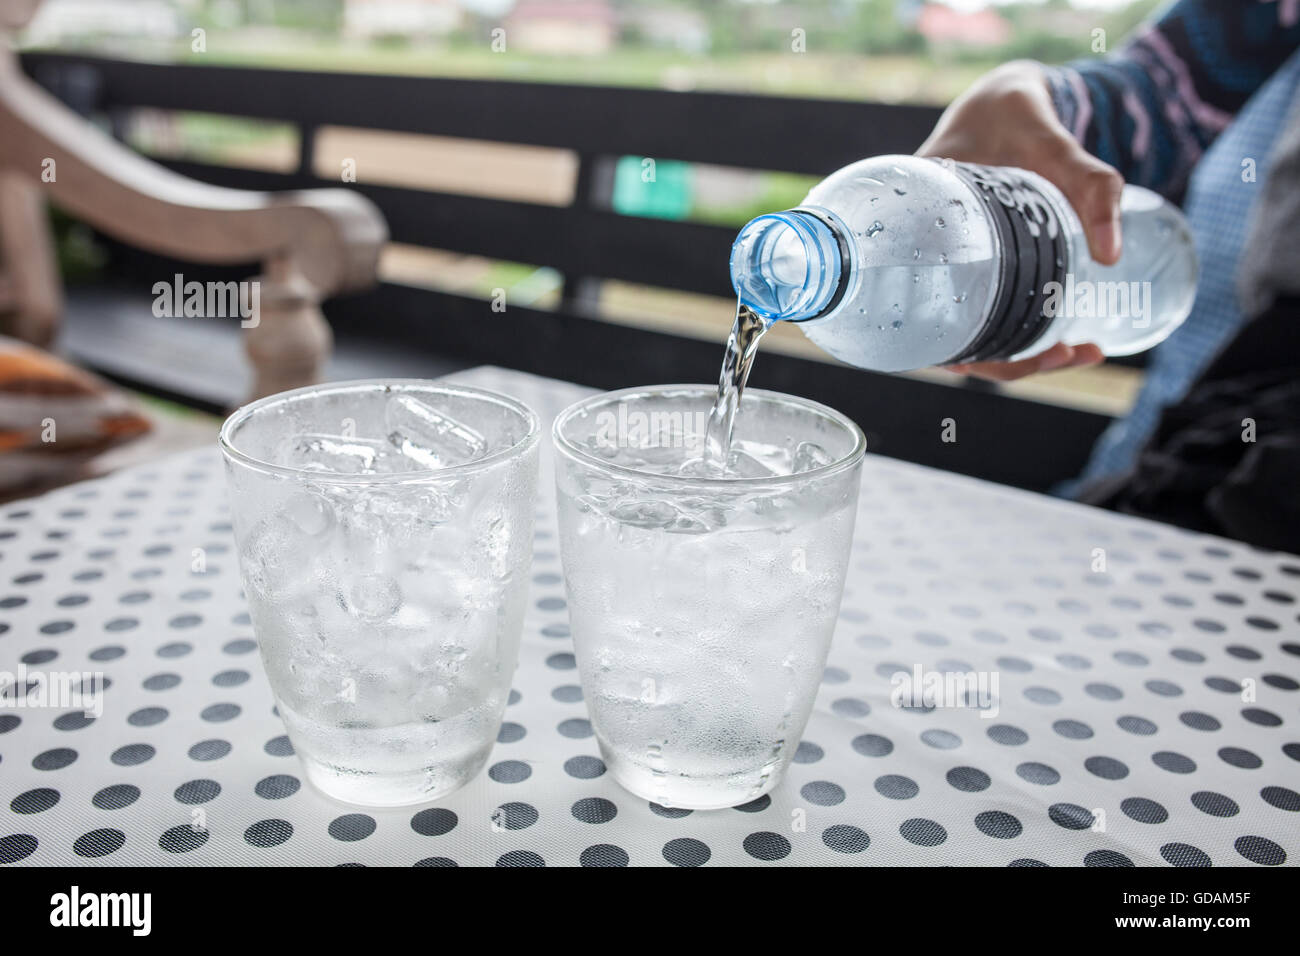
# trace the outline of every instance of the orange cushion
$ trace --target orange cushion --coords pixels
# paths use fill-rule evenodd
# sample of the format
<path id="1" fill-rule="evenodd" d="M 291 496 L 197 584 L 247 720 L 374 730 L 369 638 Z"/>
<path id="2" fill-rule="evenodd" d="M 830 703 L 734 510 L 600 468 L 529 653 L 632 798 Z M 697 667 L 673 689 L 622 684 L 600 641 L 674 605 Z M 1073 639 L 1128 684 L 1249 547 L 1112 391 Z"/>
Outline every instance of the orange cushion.
<path id="1" fill-rule="evenodd" d="M 103 380 L 35 347 L 0 336 L 0 490 L 10 491 L 32 483 L 71 478 L 87 460 L 109 448 L 149 432 L 151 425 L 126 395 Z"/>

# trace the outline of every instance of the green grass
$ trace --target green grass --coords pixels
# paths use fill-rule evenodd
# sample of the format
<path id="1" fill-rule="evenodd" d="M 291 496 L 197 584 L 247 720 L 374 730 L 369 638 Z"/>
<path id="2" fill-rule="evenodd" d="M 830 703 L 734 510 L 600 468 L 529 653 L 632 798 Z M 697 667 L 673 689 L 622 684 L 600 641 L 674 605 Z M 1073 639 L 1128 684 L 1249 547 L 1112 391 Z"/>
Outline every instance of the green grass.
<path id="1" fill-rule="evenodd" d="M 179 111 L 172 115 L 185 141 L 234 147 L 260 144 L 277 137 L 297 138 L 294 124 L 261 121 L 210 113 Z"/>
<path id="2" fill-rule="evenodd" d="M 697 195 L 689 218 L 693 221 L 737 227 L 764 213 L 791 208 L 798 205 L 817 181 L 818 177 L 781 172 L 762 172 L 761 177 L 762 191 L 753 201 L 743 204 L 717 205 L 710 204 L 707 196 Z"/>
<path id="3" fill-rule="evenodd" d="M 489 297 L 495 288 L 508 289 L 530 277 L 537 271 L 538 266 L 509 262 L 502 260 L 494 260 L 488 270 L 475 282 L 475 290 L 485 297 Z"/>
<path id="4" fill-rule="evenodd" d="M 276 140 L 297 143 L 297 131 L 293 124 L 272 122 L 219 114 L 185 111 L 176 111 L 171 114 L 179 142 L 187 149 L 197 150 L 206 155 L 218 155 L 222 152 L 243 147 L 263 145 Z"/>

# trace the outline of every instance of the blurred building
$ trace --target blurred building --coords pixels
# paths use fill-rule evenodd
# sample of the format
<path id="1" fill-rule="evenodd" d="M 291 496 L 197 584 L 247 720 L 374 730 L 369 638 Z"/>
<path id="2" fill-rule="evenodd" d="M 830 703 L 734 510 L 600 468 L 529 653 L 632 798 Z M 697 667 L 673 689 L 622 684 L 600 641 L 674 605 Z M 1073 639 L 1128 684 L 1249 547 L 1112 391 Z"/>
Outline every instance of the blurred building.
<path id="1" fill-rule="evenodd" d="M 362 38 L 393 36 L 413 37 L 446 35 L 461 27 L 464 14 L 456 0 L 344 0 L 343 13 L 343 32 L 348 36 Z"/>
<path id="2" fill-rule="evenodd" d="M 174 40 L 189 32 L 183 14 L 170 0 L 44 0 L 25 32 L 24 42 L 35 45 L 52 45 L 63 41 L 90 38 L 113 37 L 152 40 Z"/>
<path id="3" fill-rule="evenodd" d="M 619 25 L 626 39 L 633 38 L 649 46 L 675 50 L 686 53 L 702 53 L 707 51 L 711 44 L 710 26 L 706 17 L 699 11 L 685 7 L 654 4 L 638 4 L 632 7 L 623 8 L 619 15 Z"/>
<path id="4" fill-rule="evenodd" d="M 931 47 L 960 47 L 989 48 L 1003 45 L 1011 39 L 1013 30 L 1011 24 L 993 9 L 986 8 L 970 11 L 961 11 L 940 3 L 927 3 L 917 11 L 914 27 Z"/>
<path id="5" fill-rule="evenodd" d="M 614 11 L 606 0 L 520 0 L 505 19 L 506 38 L 509 48 L 521 51 L 561 55 L 600 55 L 612 51 L 618 39 L 618 22 Z"/>

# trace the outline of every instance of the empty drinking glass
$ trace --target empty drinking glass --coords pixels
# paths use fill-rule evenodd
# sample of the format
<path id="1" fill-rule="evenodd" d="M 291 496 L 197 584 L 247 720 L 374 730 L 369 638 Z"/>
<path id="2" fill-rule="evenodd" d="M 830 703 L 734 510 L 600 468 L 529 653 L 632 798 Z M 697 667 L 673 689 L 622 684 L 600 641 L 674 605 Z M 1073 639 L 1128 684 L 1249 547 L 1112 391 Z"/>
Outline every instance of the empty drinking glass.
<path id="1" fill-rule="evenodd" d="M 554 423 L 561 553 L 569 599 L 570 624 L 587 705 L 605 763 L 616 780 L 635 794 L 665 806 L 699 809 L 727 807 L 749 802 L 774 787 L 790 762 L 811 711 L 838 614 L 853 532 L 865 438 L 852 422 L 829 408 L 799 398 L 747 390 L 736 421 L 728 473 L 722 478 L 700 467 L 714 386 L 660 386 L 604 394 L 576 403 Z"/>
<path id="2" fill-rule="evenodd" d="M 530 567 L 538 462 L 539 420 L 526 406 L 499 394 L 451 384 L 403 380 L 351 382 L 304 388 L 265 398 L 240 409 L 225 422 L 221 437 L 242 579 L 254 629 L 278 710 L 309 780 L 329 796 L 356 803 L 389 807 L 435 799 L 463 785 L 484 766 L 496 737 L 516 664 Z"/>

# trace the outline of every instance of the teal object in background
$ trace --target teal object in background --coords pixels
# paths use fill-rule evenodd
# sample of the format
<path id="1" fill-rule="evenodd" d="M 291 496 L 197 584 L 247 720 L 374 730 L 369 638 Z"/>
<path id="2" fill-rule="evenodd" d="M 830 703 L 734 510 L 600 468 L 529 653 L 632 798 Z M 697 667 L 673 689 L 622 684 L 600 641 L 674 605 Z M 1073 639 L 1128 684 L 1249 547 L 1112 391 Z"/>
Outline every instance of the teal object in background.
<path id="1" fill-rule="evenodd" d="M 691 163 L 673 160 L 648 160 L 644 157 L 622 156 L 616 165 L 611 203 L 613 209 L 620 214 L 682 221 L 689 216 L 693 203 L 693 168 Z"/>

